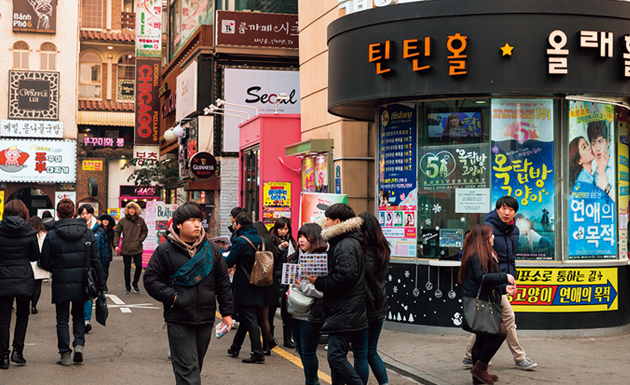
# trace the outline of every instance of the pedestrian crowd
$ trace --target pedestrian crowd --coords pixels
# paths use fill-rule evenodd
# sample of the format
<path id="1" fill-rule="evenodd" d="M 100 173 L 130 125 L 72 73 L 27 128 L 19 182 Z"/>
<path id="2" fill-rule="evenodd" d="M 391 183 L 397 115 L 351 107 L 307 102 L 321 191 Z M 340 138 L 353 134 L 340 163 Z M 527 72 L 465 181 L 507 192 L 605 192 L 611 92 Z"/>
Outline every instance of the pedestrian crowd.
<path id="1" fill-rule="evenodd" d="M 390 246 L 376 217 L 366 211 L 357 216 L 348 204 L 334 204 L 326 209 L 323 228 L 314 223 L 305 223 L 293 237 L 290 219 L 278 218 L 270 230 L 239 206 L 231 211 L 230 245 L 212 243 L 202 225 L 203 216 L 200 204 L 190 201 L 177 208 L 165 236 L 166 240 L 157 246 L 145 271 L 143 282 L 148 294 L 162 303 L 174 375 L 177 384 L 200 384 L 203 362 L 212 337 L 237 328 L 227 355 L 238 359 L 247 334 L 251 345 L 242 363 L 263 364 L 279 341 L 273 336 L 275 315 L 280 308 L 284 346 L 296 350 L 302 362 L 305 385 L 319 385 L 317 347 L 324 339 L 333 384 L 366 385 L 371 370 L 379 385 L 388 384 L 387 370 L 377 351 L 379 337 L 389 308 L 386 287 L 390 256 Z M 10 361 L 24 366 L 24 341 L 30 314 L 36 314 L 43 280 L 52 279 L 52 301 L 55 305 L 59 356 L 58 365 L 82 364 L 86 333 L 90 331 L 93 303 L 86 293 L 86 267 L 93 266 L 99 291 L 106 292 L 109 267 L 114 251 L 124 257 L 125 293 L 140 293 L 142 244 L 148 233 L 138 205 L 132 201 L 125 209 L 125 216 L 118 223 L 109 215 L 94 216 L 94 207 L 84 203 L 76 212 L 73 201 L 63 198 L 56 207 L 58 222 L 49 215 L 31 218 L 24 203 L 16 199 L 6 204 L 0 227 L 0 245 L 4 252 L 0 257 L 0 369 L 9 369 Z M 516 336 L 515 316 L 506 295 L 515 293 L 515 251 L 520 234 L 513 220 L 519 207 L 515 198 L 503 196 L 486 218 L 486 223 L 477 225 L 465 235 L 459 279 L 463 286 L 463 297 L 486 301 L 498 309 L 496 331 L 469 327 L 472 333 L 461 365 L 471 371 L 474 384 L 494 384 L 499 378 L 487 372 L 491 359 L 506 338 L 517 368 L 531 370 L 538 366 L 527 357 Z M 286 281 L 291 265 L 307 266 L 317 258 L 326 261 L 327 271 L 309 270 Z M 16 312 L 12 353 L 9 349 L 9 332 L 13 304 Z M 477 315 L 464 312 L 464 323 L 471 326 Z M 215 327 L 217 303 L 222 322 Z M 353 354 L 353 364 L 347 359 L 350 350 Z M 135 265 L 135 274 L 131 280 L 132 261 Z M 72 342 L 70 338 L 70 314 L 72 318 Z"/>

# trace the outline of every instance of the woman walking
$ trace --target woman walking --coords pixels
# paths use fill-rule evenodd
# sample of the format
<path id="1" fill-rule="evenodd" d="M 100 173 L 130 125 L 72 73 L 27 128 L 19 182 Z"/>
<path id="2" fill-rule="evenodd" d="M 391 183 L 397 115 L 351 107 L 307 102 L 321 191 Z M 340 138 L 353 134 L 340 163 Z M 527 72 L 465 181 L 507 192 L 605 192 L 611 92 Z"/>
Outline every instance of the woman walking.
<path id="1" fill-rule="evenodd" d="M 35 290 L 32 300 L 31 309 L 31 314 L 38 314 L 37 305 L 41 295 L 42 281 L 51 277 L 51 273 L 38 267 L 37 262 L 30 262 L 33 270 Z M 41 252 L 47 232 L 44 224 L 41 218 L 34 216 L 29 219 L 28 222 L 37 232 L 37 239 L 40 252 Z"/>
<path id="2" fill-rule="evenodd" d="M 102 214 L 97 218 L 99 222 L 99 226 L 96 230 L 95 234 L 98 238 L 97 232 L 101 234 L 103 242 L 99 242 L 99 252 L 101 259 L 105 281 L 104 293 L 108 293 L 107 283 L 109 272 L 109 267 L 112 260 L 112 250 L 114 246 L 113 242 L 115 233 L 114 229 L 116 224 L 114 218 L 108 214 Z"/>
<path id="3" fill-rule="evenodd" d="M 385 365 L 377 351 L 378 342 L 385 318 L 389 309 L 386 290 L 386 279 L 390 257 L 390 244 L 384 236 L 377 217 L 365 211 L 358 216 L 363 219 L 361 230 L 366 241 L 366 248 L 365 252 L 366 264 L 365 283 L 366 307 L 368 322 L 367 362 L 377 380 L 379 385 L 388 384 L 388 377 Z M 369 376 L 369 370 L 365 364 L 365 360 L 355 360 L 355 370 L 366 384 Z M 355 357 L 363 355 L 357 353 Z"/>
<path id="4" fill-rule="evenodd" d="M 507 287 L 507 293 L 515 294 L 515 278 L 511 275 L 500 271 L 497 254 L 493 251 L 494 239 L 494 234 L 491 226 L 483 224 L 474 227 L 465 239 L 464 246 L 464 252 L 459 273 L 459 282 L 463 284 L 463 296 L 475 298 L 481 285 L 481 291 L 479 295 L 480 300 L 490 301 L 501 304 L 501 296 L 506 290 L 506 284 L 512 285 Z M 501 321 L 498 335 L 493 335 L 480 333 L 476 333 L 476 341 L 472 350 L 473 367 L 470 372 L 473 376 L 473 384 L 493 384 L 499 378 L 488 373 L 488 363 L 498 350 L 505 339 L 507 334 L 503 321 Z"/>
<path id="5" fill-rule="evenodd" d="M 3 219 L 0 223 L 0 268 L 0 369 L 9 369 L 9 349 L 11 313 L 14 299 L 16 303 L 16 324 L 13 339 L 13 351 L 11 355 L 11 361 L 23 366 L 26 362 L 23 356 L 24 342 L 28 324 L 30 301 L 33 296 L 35 289 L 33 274 L 30 262 L 40 259 L 40 252 L 37 239 L 37 232 L 26 222 L 29 218 L 29 213 L 27 208 L 21 200 L 15 199 L 6 204 L 4 208 Z"/>
<path id="6" fill-rule="evenodd" d="M 309 281 L 296 279 L 295 283 L 300 291 L 305 295 L 316 299 L 310 311 L 306 313 L 298 313 L 287 304 L 287 310 L 291 317 L 289 321 L 295 344 L 303 365 L 306 385 L 318 385 L 318 361 L 316 352 L 320 337 L 319 332 L 324 321 L 323 310 L 323 293 L 315 289 L 314 285 Z M 313 223 L 307 223 L 301 227 L 298 233 L 299 250 L 288 257 L 289 263 L 300 264 L 300 259 L 303 254 L 312 254 L 325 253 L 328 247 L 321 235 L 321 227 Z"/>

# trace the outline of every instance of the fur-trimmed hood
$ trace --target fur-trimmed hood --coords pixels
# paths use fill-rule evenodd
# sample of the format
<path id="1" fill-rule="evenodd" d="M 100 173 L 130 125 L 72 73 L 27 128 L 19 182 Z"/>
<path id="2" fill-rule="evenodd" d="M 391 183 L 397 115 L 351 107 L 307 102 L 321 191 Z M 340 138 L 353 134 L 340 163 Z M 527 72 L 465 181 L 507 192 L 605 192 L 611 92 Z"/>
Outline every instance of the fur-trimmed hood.
<path id="1" fill-rule="evenodd" d="M 136 203 L 132 201 L 127 204 L 125 208 L 124 213 L 125 216 L 129 216 L 129 208 L 132 207 L 135 209 L 137 217 L 138 215 L 139 217 L 142 213 L 142 210 L 140 206 Z"/>
<path id="2" fill-rule="evenodd" d="M 348 235 L 354 232 L 360 232 L 363 219 L 359 217 L 354 217 L 335 225 L 325 228 L 321 233 L 323 239 L 328 242 L 333 239 L 343 235 Z"/>

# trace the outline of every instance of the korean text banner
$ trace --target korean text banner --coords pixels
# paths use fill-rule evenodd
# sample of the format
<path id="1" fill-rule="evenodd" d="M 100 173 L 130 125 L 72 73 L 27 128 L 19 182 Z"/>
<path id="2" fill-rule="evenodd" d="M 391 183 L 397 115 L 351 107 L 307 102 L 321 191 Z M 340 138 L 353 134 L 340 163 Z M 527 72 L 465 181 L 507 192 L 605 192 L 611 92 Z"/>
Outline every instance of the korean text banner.
<path id="1" fill-rule="evenodd" d="M 162 37 L 162 0 L 136 0 L 136 57 L 161 57 L 162 51 L 161 43 Z"/>
<path id="2" fill-rule="evenodd" d="M 56 183 L 65 182 L 76 183 L 76 141 L 60 141 L 0 139 L 0 181 L 13 182 Z"/>
<path id="3" fill-rule="evenodd" d="M 434 147 L 423 148 L 418 155 L 419 171 L 418 181 L 420 190 L 470 189 L 487 188 L 487 172 L 489 165 L 489 151 L 487 145 L 472 144 L 474 145 L 450 145 L 438 148 Z"/>
<path id="4" fill-rule="evenodd" d="M 265 182 L 263 189 L 263 206 L 268 207 L 282 207 L 291 206 L 291 182 Z"/>
<path id="5" fill-rule="evenodd" d="M 537 268 L 533 269 L 519 268 L 516 279 L 517 294 L 508 297 L 515 312 L 534 312 L 547 313 L 613 311 L 618 310 L 618 268 Z"/>
<path id="6" fill-rule="evenodd" d="M 519 246 L 516 251 L 516 257 L 520 259 L 555 260 L 554 229 L 555 216 L 554 187 L 554 150 L 553 101 L 543 99 L 529 100 L 507 99 L 493 99 L 491 108 L 492 120 L 492 166 L 491 170 L 492 190 L 492 202 L 496 202 L 501 197 L 507 195 L 515 197 L 520 205 L 515 221 L 520 231 Z"/>
<path id="7" fill-rule="evenodd" d="M 569 187 L 570 191 L 568 219 L 569 225 L 569 259 L 616 258 L 617 253 L 616 202 L 616 177 L 615 172 L 616 164 L 614 136 L 615 106 L 601 103 L 570 101 L 569 122 Z"/>

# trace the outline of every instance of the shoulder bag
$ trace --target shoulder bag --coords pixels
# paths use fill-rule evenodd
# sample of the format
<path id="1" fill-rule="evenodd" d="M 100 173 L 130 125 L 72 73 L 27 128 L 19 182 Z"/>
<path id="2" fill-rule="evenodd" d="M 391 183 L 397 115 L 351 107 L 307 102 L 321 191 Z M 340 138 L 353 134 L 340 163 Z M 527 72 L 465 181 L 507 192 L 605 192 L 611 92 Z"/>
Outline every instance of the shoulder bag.
<path id="1" fill-rule="evenodd" d="M 463 330 L 473 333 L 480 333 L 484 334 L 495 335 L 499 333 L 499 329 L 503 307 L 502 305 L 488 301 L 479 299 L 485 277 L 484 273 L 476 298 L 466 297 L 463 298 L 463 321 L 462 326 Z"/>
<path id="2" fill-rule="evenodd" d="M 307 313 L 311 310 L 312 306 L 315 301 L 315 298 L 307 296 L 300 290 L 296 286 L 291 286 L 288 290 L 287 302 L 289 305 L 296 313 L 301 314 Z"/>
<path id="3" fill-rule="evenodd" d="M 99 296 L 99 291 L 96 277 L 96 273 L 94 269 L 91 265 L 91 246 L 92 244 L 89 238 L 90 229 L 86 229 L 85 235 L 86 255 L 85 283 L 85 292 L 89 300 L 93 300 Z"/>

